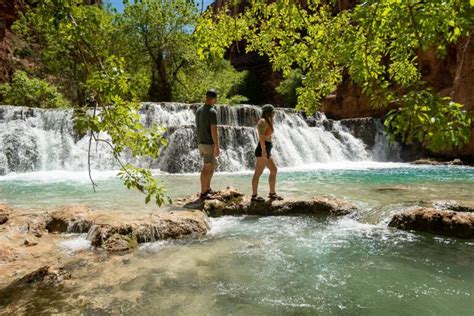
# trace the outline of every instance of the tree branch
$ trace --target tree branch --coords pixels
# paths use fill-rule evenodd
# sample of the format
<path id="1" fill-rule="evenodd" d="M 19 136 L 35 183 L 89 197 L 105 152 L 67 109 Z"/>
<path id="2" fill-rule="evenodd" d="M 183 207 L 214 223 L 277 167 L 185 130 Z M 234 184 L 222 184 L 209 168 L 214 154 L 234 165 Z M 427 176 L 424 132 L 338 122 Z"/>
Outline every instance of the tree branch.
<path id="1" fill-rule="evenodd" d="M 413 11 L 413 7 L 412 5 L 408 5 L 408 7 L 410 15 L 413 25 L 415 31 L 415 35 L 417 39 L 421 50 L 423 51 L 423 45 L 422 40 L 419 34 L 417 24 Z"/>

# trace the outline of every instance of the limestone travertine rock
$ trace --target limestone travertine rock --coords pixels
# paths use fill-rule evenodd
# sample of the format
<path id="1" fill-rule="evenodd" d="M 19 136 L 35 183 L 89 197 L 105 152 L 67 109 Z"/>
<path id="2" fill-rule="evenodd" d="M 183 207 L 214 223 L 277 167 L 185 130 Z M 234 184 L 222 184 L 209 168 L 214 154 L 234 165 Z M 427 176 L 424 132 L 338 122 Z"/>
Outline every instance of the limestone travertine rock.
<path id="1" fill-rule="evenodd" d="M 0 225 L 4 224 L 8 221 L 11 210 L 11 208 L 6 205 L 0 204 Z"/>
<path id="2" fill-rule="evenodd" d="M 432 208 L 419 207 L 410 209 L 400 214 L 394 215 L 388 226 L 406 230 L 412 230 L 428 232 L 433 234 L 456 237 L 463 238 L 474 238 L 474 213 L 468 212 L 457 212 L 449 210 L 443 210 Z"/>
<path id="3" fill-rule="evenodd" d="M 208 216 L 215 217 L 226 215 L 249 215 L 272 216 L 298 214 L 323 214 L 340 216 L 349 214 L 357 211 L 357 207 L 349 202 L 331 197 L 316 197 L 304 200 L 267 200 L 264 202 L 255 202 L 246 197 L 235 189 L 228 187 L 227 190 L 216 192 L 213 199 L 202 201 L 193 196 L 178 201 L 178 204 L 186 208 L 204 210 Z"/>

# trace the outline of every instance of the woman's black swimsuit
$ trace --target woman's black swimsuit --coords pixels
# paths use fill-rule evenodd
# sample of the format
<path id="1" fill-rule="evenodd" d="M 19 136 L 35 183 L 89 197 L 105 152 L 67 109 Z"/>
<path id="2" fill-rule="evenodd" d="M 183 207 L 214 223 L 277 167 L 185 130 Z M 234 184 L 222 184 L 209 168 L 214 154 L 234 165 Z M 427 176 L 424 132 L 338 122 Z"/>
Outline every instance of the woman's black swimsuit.
<path id="1" fill-rule="evenodd" d="M 271 157 L 272 143 L 273 142 L 265 141 L 266 152 L 267 154 L 267 159 L 269 159 Z M 262 150 L 260 142 L 258 142 L 258 144 L 255 150 L 255 156 L 258 157 L 262 157 Z"/>

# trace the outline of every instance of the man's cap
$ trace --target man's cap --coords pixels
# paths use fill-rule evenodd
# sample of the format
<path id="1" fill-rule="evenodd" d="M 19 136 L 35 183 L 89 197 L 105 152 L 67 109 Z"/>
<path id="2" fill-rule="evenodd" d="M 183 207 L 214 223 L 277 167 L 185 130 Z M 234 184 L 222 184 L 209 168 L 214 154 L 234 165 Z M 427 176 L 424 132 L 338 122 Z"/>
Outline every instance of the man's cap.
<path id="1" fill-rule="evenodd" d="M 216 98 L 217 96 L 217 91 L 214 89 L 209 89 L 206 93 L 206 97 Z"/>
<path id="2" fill-rule="evenodd" d="M 264 105 L 263 105 L 261 109 L 263 110 L 261 111 L 265 113 L 268 112 L 274 112 L 275 110 L 274 106 L 270 104 L 266 104 Z"/>

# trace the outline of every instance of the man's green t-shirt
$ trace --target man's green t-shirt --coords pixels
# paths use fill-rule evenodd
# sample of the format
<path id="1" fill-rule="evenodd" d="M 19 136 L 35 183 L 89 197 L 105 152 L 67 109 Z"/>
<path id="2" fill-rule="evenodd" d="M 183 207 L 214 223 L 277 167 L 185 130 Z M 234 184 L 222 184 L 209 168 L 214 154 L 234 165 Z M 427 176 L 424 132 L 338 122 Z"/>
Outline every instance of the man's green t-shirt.
<path id="1" fill-rule="evenodd" d="M 196 113 L 197 140 L 199 144 L 204 144 L 213 145 L 214 143 L 212 138 L 211 129 L 211 125 L 217 125 L 217 112 L 212 106 L 205 104 L 198 109 Z"/>

